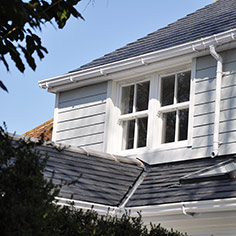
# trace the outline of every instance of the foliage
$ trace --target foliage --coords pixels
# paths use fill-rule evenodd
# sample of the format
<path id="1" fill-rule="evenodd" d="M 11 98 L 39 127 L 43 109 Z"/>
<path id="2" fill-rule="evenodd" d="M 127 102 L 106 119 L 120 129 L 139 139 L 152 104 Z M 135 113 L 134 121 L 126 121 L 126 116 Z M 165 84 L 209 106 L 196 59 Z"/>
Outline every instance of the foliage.
<path id="1" fill-rule="evenodd" d="M 93 210 L 84 211 L 75 209 L 73 205 L 69 207 L 67 206 L 61 207 L 55 204 L 55 198 L 59 193 L 59 186 L 53 184 L 53 179 L 45 179 L 43 173 L 47 163 L 47 157 L 40 156 L 39 149 L 42 142 L 34 143 L 22 140 L 15 141 L 13 137 L 8 135 L 0 126 L 0 222 L 1 235 L 12 236 L 50 236 L 54 235 L 61 236 L 89 236 L 87 235 L 101 236 L 184 236 L 180 233 L 166 230 L 159 225 L 151 225 L 150 230 L 142 223 L 141 215 L 138 217 L 130 217 L 129 214 L 124 214 L 121 218 L 108 214 L 104 216 L 100 216 Z"/>
<path id="2" fill-rule="evenodd" d="M 77 210 L 74 208 L 63 207 L 65 208 L 60 209 L 60 214 L 57 214 L 57 218 L 56 222 L 58 222 L 57 227 L 54 227 L 55 231 L 52 233 L 56 233 L 53 235 L 66 236 L 86 236 L 90 235 L 99 236 L 183 236 L 185 235 L 173 230 L 170 231 L 164 228 L 159 225 L 152 225 L 150 230 L 143 224 L 141 216 L 137 217 L 132 217 L 127 213 L 122 215 L 122 217 L 112 216 L 108 214 L 104 216 L 99 216 L 95 211 L 89 210 L 85 212 L 81 210 Z"/>
<path id="3" fill-rule="evenodd" d="M 10 55 L 10 58 L 14 61 L 17 68 L 23 73 L 25 69 L 25 66 L 22 60 L 22 53 L 25 58 L 29 66 L 34 70 L 36 69 L 35 58 L 34 54 L 36 53 L 40 59 L 44 58 L 44 54 L 47 53 L 47 49 L 42 45 L 40 37 L 33 32 L 36 30 L 41 30 L 42 25 L 53 20 L 55 21 L 58 28 L 63 28 L 71 15 L 76 18 L 84 19 L 81 14 L 73 7 L 81 0 L 31 0 L 27 2 L 23 0 L 1 0 L 0 9 L 0 59 L 4 64 L 7 70 L 9 70 L 9 66 L 5 55 Z M 0 80 L 0 87 L 7 91 L 7 89 Z"/>
<path id="4" fill-rule="evenodd" d="M 43 158 L 39 156 L 39 151 L 36 150 L 36 146 L 41 144 L 37 143 L 27 142 L 23 140 L 16 142 L 1 129 L 0 132 L 0 220 L 1 235 L 46 235 L 41 232 L 42 228 L 46 228 L 47 225 L 46 216 L 56 211 L 58 207 L 52 202 L 59 193 L 59 188 L 53 184 L 52 180 L 46 180 L 43 175 L 43 171 L 46 165 L 47 157 Z"/>

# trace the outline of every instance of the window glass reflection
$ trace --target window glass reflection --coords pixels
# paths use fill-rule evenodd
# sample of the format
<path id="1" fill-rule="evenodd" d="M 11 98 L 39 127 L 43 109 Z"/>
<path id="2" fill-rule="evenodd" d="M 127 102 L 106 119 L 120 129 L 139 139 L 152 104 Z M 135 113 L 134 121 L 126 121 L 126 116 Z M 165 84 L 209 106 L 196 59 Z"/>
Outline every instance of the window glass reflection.
<path id="1" fill-rule="evenodd" d="M 148 82 L 140 83 L 137 84 L 137 88 L 136 105 L 136 111 L 141 111 L 146 110 L 148 109 L 149 93 L 149 83 L 150 85 L 149 80 Z"/>
<path id="2" fill-rule="evenodd" d="M 187 109 L 183 109 L 185 110 L 180 110 L 179 113 L 179 135 L 178 139 L 179 141 L 183 140 L 187 140 L 188 126 L 188 118 L 189 110 Z"/>
<path id="3" fill-rule="evenodd" d="M 121 105 L 121 114 L 123 114 L 132 113 L 133 111 L 133 105 L 134 89 L 134 85 L 130 85 L 132 86 L 127 86 L 122 88 L 122 92 Z"/>
<path id="4" fill-rule="evenodd" d="M 179 103 L 189 101 L 190 89 L 190 80 L 191 74 L 189 71 L 187 72 L 177 74 L 178 83 L 177 92 L 177 102 Z"/>
<path id="5" fill-rule="evenodd" d="M 171 75 L 173 76 L 164 77 L 162 78 L 161 83 L 161 106 L 164 106 L 173 104 L 174 98 L 174 93 L 175 79 L 175 75 Z"/>
<path id="6" fill-rule="evenodd" d="M 163 130 L 162 143 L 167 143 L 176 141 L 175 140 L 175 133 L 176 115 L 176 111 L 172 112 L 164 113 L 163 116 Z"/>
<path id="7" fill-rule="evenodd" d="M 142 118 L 139 118 L 138 121 L 138 140 L 137 147 L 144 147 L 146 146 L 147 134 L 147 130 L 148 118 L 146 117 Z"/>
<path id="8" fill-rule="evenodd" d="M 122 148 L 123 150 L 130 149 L 134 148 L 134 136 L 135 124 L 135 120 L 127 120 L 129 121 L 124 121 L 123 124 L 123 139 Z"/>

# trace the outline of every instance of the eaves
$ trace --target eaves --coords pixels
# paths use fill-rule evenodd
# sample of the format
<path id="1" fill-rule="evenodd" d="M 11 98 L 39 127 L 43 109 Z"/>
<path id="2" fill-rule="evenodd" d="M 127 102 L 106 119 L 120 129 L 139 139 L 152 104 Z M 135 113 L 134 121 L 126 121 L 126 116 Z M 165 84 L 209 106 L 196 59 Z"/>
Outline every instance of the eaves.
<path id="1" fill-rule="evenodd" d="M 79 87 L 86 86 L 91 84 L 113 80 L 117 80 L 125 76 L 126 78 L 134 76 L 138 73 L 150 73 L 168 65 L 173 65 L 173 61 L 177 65 L 189 62 L 192 58 L 204 55 L 209 54 L 209 46 L 212 45 L 217 46 L 219 51 L 235 47 L 236 35 L 236 28 L 217 34 L 190 42 L 150 53 L 145 54 L 131 58 L 108 64 L 74 72 L 40 81 L 38 82 L 40 87 L 46 89 L 50 92 L 55 93 L 68 90 Z"/>

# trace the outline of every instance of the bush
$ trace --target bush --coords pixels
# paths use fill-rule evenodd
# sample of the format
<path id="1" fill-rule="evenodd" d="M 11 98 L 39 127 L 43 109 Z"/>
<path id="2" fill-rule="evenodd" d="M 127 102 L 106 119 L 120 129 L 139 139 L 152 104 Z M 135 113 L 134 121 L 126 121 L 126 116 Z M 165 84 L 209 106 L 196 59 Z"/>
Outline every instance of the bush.
<path id="1" fill-rule="evenodd" d="M 181 236 L 181 233 L 166 230 L 159 225 L 151 225 L 150 231 L 142 222 L 141 215 L 138 217 L 130 217 L 128 213 L 119 218 L 108 214 L 104 216 L 100 216 L 93 210 L 84 211 L 75 209 L 73 206 L 69 207 L 61 207 L 55 204 L 55 197 L 59 195 L 60 186 L 53 184 L 53 178 L 45 179 L 43 174 L 47 161 L 47 157 L 42 157 L 36 147 L 42 144 L 42 142 L 35 143 L 26 141 L 22 139 L 16 141 L 10 136 L 0 127 L 0 220 L 1 235 L 12 236 L 45 236 L 49 235 L 68 236 L 86 236 L 90 235 L 101 236 L 158 236 Z"/>

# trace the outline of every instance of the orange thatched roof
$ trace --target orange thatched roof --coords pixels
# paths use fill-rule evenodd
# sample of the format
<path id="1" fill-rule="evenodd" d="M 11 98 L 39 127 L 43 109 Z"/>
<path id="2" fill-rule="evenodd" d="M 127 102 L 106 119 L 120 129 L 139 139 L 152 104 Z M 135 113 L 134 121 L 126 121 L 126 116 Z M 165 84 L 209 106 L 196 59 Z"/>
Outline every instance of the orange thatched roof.
<path id="1" fill-rule="evenodd" d="M 26 136 L 36 138 L 41 139 L 42 135 L 44 136 L 44 140 L 48 140 L 51 141 L 52 139 L 53 122 L 53 119 L 52 119 L 48 121 L 27 132 L 22 135 L 22 136 Z"/>

